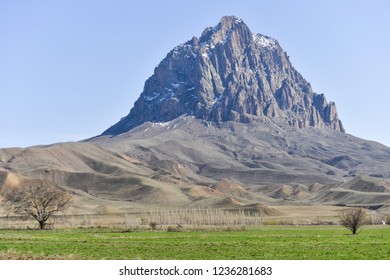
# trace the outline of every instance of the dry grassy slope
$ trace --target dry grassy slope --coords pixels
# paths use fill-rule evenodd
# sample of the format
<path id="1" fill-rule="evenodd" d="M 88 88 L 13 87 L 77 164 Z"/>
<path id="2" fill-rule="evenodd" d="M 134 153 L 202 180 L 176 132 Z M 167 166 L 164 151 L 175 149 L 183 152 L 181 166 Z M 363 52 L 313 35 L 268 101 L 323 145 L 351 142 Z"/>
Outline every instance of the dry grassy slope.
<path id="1" fill-rule="evenodd" d="M 390 180 L 381 179 L 367 176 L 357 176 L 351 180 L 334 185 L 326 186 L 312 197 L 313 200 L 323 204 L 354 206 L 360 206 L 375 209 L 388 205 L 390 201 Z"/>
<path id="2" fill-rule="evenodd" d="M 225 196 L 228 195 L 236 199 L 243 200 L 254 201 L 258 200 L 255 195 L 242 187 L 237 181 L 229 179 L 225 179 L 212 186 L 212 189 L 225 195 Z"/>
<path id="3" fill-rule="evenodd" d="M 8 172 L 4 170 L 0 170 L 0 186 L 2 186 L 5 182 L 7 178 Z"/>
<path id="4" fill-rule="evenodd" d="M 165 159 L 155 160 L 151 168 L 145 166 L 132 156 L 108 150 L 92 143 L 65 143 L 39 147 L 33 147 L 25 149 L 4 149 L 0 150 L 1 159 L 0 186 L 6 186 L 17 185 L 19 176 L 35 178 L 40 178 L 53 181 L 75 194 L 75 202 L 72 208 L 72 212 L 81 213 L 120 212 L 129 209 L 151 207 L 213 207 L 218 206 L 222 207 L 221 200 L 231 196 L 229 193 L 215 192 L 209 187 L 215 181 L 205 178 L 204 182 L 207 186 L 200 186 L 193 183 L 200 177 L 184 166 L 174 161 Z M 237 204 L 223 205 L 227 207 L 234 207 L 253 203 L 258 200 L 261 196 L 253 196 L 251 201 L 248 196 Z M 207 195 L 197 195 L 196 189 L 206 188 Z M 245 190 L 237 184 L 233 187 Z"/>
<path id="5" fill-rule="evenodd" d="M 120 155 L 93 144 L 89 143 L 74 143 L 64 143 L 47 146 L 38 146 L 22 149 L 0 149 L 0 162 L 3 166 L 21 173 L 29 174 L 36 171 L 49 170 L 60 170 L 68 172 L 96 172 L 106 174 L 119 173 L 123 170 L 138 174 L 147 174 L 143 168 L 139 168 L 131 158 Z"/>
<path id="6" fill-rule="evenodd" d="M 217 182 L 229 177 L 244 185 L 248 192 L 266 194 L 269 202 L 275 199 L 281 202 L 302 203 L 320 203 L 355 205 L 360 201 L 362 205 L 369 205 L 367 193 L 355 192 L 351 199 L 340 196 L 326 200 L 326 196 L 333 197 L 335 192 L 334 185 L 351 180 L 351 184 L 358 188 L 360 184 L 378 191 L 375 195 L 386 192 L 386 188 L 374 189 L 377 182 L 386 182 L 385 178 L 389 178 L 390 156 L 390 149 L 383 145 L 329 129 L 307 129 L 299 130 L 277 127 L 273 123 L 261 124 L 242 124 L 231 122 L 224 123 L 217 127 L 211 123 L 198 120 L 191 117 L 182 117 L 167 123 L 146 123 L 129 132 L 112 138 L 104 137 L 93 139 L 93 142 L 120 153 L 126 153 L 149 166 L 158 166 L 162 162 L 172 166 L 180 164 L 185 172 L 181 172 L 181 177 L 198 184 L 203 180 L 204 184 L 210 186 L 210 180 Z M 363 182 L 353 178 L 363 174 L 377 176 L 375 177 L 365 177 L 376 184 L 369 185 L 367 180 Z M 379 203 L 385 203 L 387 194 L 380 194 L 382 198 Z M 349 185 L 338 185 L 338 189 L 348 189 Z M 230 203 L 234 205 L 236 197 L 231 194 Z"/>
<path id="7" fill-rule="evenodd" d="M 146 123 L 127 133 L 112 137 L 101 137 L 91 140 L 97 144 L 120 153 L 126 153 L 151 167 L 162 160 L 179 163 L 195 175 L 219 181 L 228 177 L 249 185 L 268 184 L 279 184 L 302 183 L 308 185 L 316 182 L 321 183 L 333 183 L 342 181 L 347 177 L 365 174 L 390 178 L 390 148 L 377 143 L 368 141 L 343 133 L 328 129 L 310 129 L 295 130 L 291 128 L 282 129 L 271 123 L 266 125 L 254 123 L 248 124 L 243 124 L 231 122 L 223 123 L 221 127 L 189 117 L 182 117 L 168 123 Z"/>
<path id="8" fill-rule="evenodd" d="M 14 174 L 6 170 L 1 170 L 0 168 L 0 187 L 4 185 L 11 186 L 11 187 L 16 186 L 18 186 L 25 178 L 19 175 L 15 174 Z"/>
<path id="9" fill-rule="evenodd" d="M 370 207 L 378 207 L 389 204 L 389 171 L 390 149 L 382 145 L 357 138 L 350 135 L 330 130 L 309 129 L 299 130 L 278 127 L 271 123 L 256 124 L 224 123 L 218 126 L 189 117 L 181 117 L 168 123 L 146 123 L 127 133 L 113 137 L 103 136 L 76 143 L 64 143 L 38 147 L 6 149 L 0 149 L 0 184 L 4 185 L 10 176 L 24 176 L 51 180 L 77 194 L 78 204 L 74 207 L 78 211 L 102 211 L 106 209 L 122 209 L 150 207 L 212 207 L 243 208 L 260 203 L 269 205 L 293 204 L 360 205 Z M 366 176 L 372 174 L 378 177 Z"/>
<path id="10" fill-rule="evenodd" d="M 324 175 L 328 171 L 341 174 L 337 168 L 321 163 L 316 162 L 310 163 L 311 159 L 304 159 L 287 154 L 285 139 L 281 137 L 272 135 L 269 130 L 262 131 L 260 126 L 249 128 L 245 125 L 232 123 L 223 128 L 218 128 L 204 124 L 197 120 L 190 118 L 183 118 L 167 124 L 145 124 L 128 133 L 112 138 L 103 137 L 94 139 L 98 144 L 122 153 L 129 153 L 151 167 L 162 160 L 169 160 L 177 162 L 186 167 L 188 172 L 192 172 L 191 177 L 197 181 L 207 179 L 219 181 L 227 177 L 235 178 L 239 181 L 248 184 L 269 183 L 275 180 L 289 182 L 293 180 L 300 181 L 336 182 L 337 179 Z M 313 169 L 308 172 L 308 168 Z"/>

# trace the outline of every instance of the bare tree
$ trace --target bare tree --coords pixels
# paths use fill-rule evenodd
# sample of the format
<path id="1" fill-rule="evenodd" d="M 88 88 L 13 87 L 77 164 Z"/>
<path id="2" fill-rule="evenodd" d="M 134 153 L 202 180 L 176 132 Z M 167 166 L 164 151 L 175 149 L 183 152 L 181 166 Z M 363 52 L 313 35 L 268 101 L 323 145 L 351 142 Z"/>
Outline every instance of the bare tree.
<path id="1" fill-rule="evenodd" d="M 57 213 L 66 209 L 69 205 L 72 199 L 71 195 L 56 185 L 44 180 L 36 179 L 24 181 L 19 187 L 3 187 L 1 194 L 10 211 L 14 213 L 33 217 L 39 224 L 40 229 L 46 229 L 48 219 L 52 217 Z"/>
<path id="2" fill-rule="evenodd" d="M 366 214 L 364 210 L 361 208 L 356 208 L 352 209 L 344 210 L 339 216 L 341 225 L 350 230 L 354 236 L 355 235 L 358 234 L 358 230 L 365 222 L 365 218 Z"/>

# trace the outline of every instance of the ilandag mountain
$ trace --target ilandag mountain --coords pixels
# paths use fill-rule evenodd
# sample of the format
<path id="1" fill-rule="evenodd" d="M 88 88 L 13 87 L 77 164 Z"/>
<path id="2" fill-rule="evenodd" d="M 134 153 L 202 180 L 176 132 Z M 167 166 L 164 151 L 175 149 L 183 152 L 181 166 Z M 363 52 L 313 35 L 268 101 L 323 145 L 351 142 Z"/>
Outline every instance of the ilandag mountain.
<path id="1" fill-rule="evenodd" d="M 287 203 L 362 206 L 390 212 L 390 147 L 355 137 L 346 133 L 337 113 L 335 104 L 327 101 L 324 95 L 313 92 L 310 84 L 292 66 L 287 55 L 276 40 L 260 34 L 253 34 L 242 20 L 231 16 L 225 17 L 214 27 L 206 28 L 199 38 L 194 37 L 170 51 L 146 82 L 143 91 L 128 115 L 98 136 L 78 143 L 66 143 L 40 147 L 0 149 L 0 185 L 17 185 L 24 177 L 42 178 L 54 181 L 78 194 L 81 202 L 90 205 L 114 205 L 119 208 L 134 207 L 202 207 L 242 208 L 269 204 L 278 205 Z"/>
<path id="2" fill-rule="evenodd" d="M 211 121 L 217 123 L 232 121 L 244 123 L 271 120 L 281 126 L 287 125 L 298 128 L 328 126 L 336 130 L 345 131 L 338 117 L 334 102 L 327 103 L 324 95 L 314 93 L 310 85 L 292 66 L 287 55 L 282 49 L 276 40 L 260 34 L 253 34 L 241 19 L 225 16 L 217 26 L 205 29 L 200 38 L 194 37 L 189 41 L 173 49 L 156 68 L 153 75 L 146 81 L 144 90 L 127 116 L 102 134 L 116 135 L 125 132 L 147 121 L 156 122 L 165 122 L 170 121 L 182 115 L 193 116 L 199 119 Z"/>

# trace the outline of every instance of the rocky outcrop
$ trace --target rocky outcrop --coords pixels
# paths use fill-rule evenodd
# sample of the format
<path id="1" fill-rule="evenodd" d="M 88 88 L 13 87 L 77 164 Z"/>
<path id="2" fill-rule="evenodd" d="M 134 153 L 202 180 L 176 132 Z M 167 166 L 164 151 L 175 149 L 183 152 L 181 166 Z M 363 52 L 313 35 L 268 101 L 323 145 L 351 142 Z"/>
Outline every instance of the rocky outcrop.
<path id="1" fill-rule="evenodd" d="M 217 122 L 232 121 L 245 123 L 250 122 L 263 122 L 267 119 L 281 126 L 291 126 L 296 128 L 315 127 L 323 127 L 327 126 L 339 131 L 345 131 L 338 117 L 336 107 L 333 102 L 328 103 L 324 95 L 314 93 L 310 85 L 292 66 L 287 55 L 275 39 L 259 34 L 253 34 L 242 20 L 232 16 L 227 16 L 222 18 L 218 25 L 204 29 L 200 38 L 194 37 L 189 41 L 174 48 L 161 62 L 155 69 L 153 74 L 145 83 L 144 89 L 128 115 L 102 134 L 114 135 L 126 132 L 147 121 L 156 122 L 164 122 L 172 120 L 182 115 L 190 115 L 200 119 Z"/>

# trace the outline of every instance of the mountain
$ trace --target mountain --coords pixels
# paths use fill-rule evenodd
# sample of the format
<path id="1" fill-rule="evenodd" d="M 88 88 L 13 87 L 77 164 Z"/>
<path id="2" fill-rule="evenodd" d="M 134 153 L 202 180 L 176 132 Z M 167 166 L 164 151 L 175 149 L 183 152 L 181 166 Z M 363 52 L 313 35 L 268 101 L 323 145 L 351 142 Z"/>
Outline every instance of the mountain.
<path id="1" fill-rule="evenodd" d="M 229 121 L 245 123 L 254 122 L 266 123 L 271 121 L 281 126 L 289 126 L 297 128 L 316 127 L 323 127 L 327 126 L 338 131 L 345 131 L 338 117 L 335 102 L 328 103 L 324 95 L 313 92 L 310 84 L 292 66 L 287 55 L 275 39 L 259 34 L 253 34 L 243 21 L 233 16 L 226 16 L 214 27 L 205 28 L 200 38 L 194 37 L 189 41 L 174 48 L 161 62 L 156 68 L 153 75 L 145 82 L 144 90 L 127 116 L 105 131 L 102 135 L 115 135 L 126 132 L 148 121 L 153 122 L 165 122 L 170 121 L 182 115 L 193 116 L 198 119 L 219 123 Z"/>
<path id="2" fill-rule="evenodd" d="M 73 193 L 78 198 L 73 211 L 79 213 L 123 212 L 154 208 L 193 208 L 214 207 L 228 209 L 249 209 L 272 215 L 282 215 L 279 207 L 291 206 L 290 211 L 305 206 L 316 207 L 320 205 L 327 215 L 333 215 L 339 206 L 359 206 L 390 213 L 390 148 L 375 142 L 358 138 L 345 132 L 334 103 L 327 101 L 324 95 L 313 92 L 311 86 L 294 68 L 276 40 L 266 36 L 252 33 L 242 20 L 235 17 L 223 17 L 215 27 L 206 28 L 202 35 L 174 48 L 155 69 L 154 73 L 145 83 L 144 90 L 127 116 L 98 136 L 75 143 L 64 143 L 24 148 L 0 149 L 0 187 L 14 187 L 27 178 L 38 178 L 53 181 Z"/>

